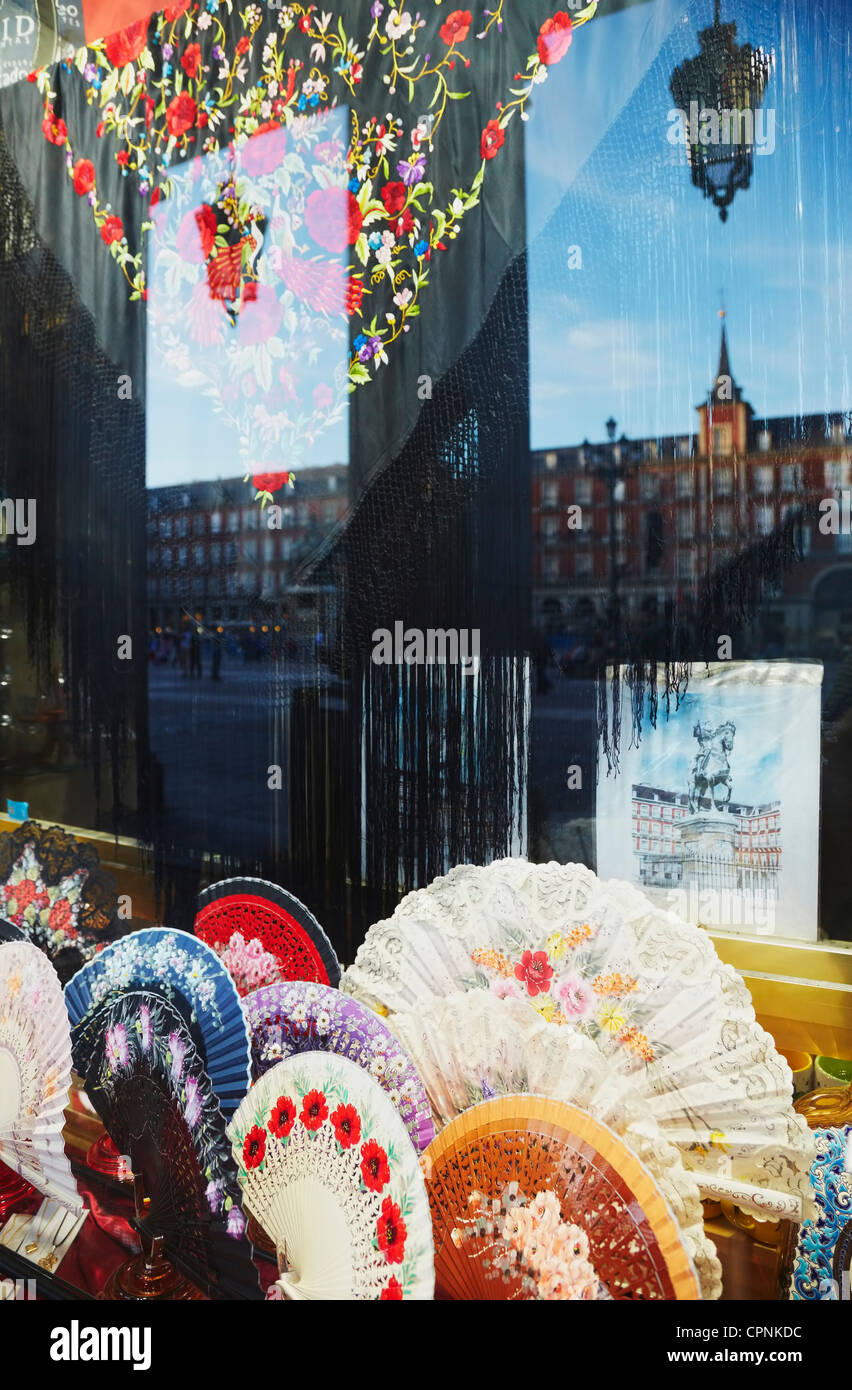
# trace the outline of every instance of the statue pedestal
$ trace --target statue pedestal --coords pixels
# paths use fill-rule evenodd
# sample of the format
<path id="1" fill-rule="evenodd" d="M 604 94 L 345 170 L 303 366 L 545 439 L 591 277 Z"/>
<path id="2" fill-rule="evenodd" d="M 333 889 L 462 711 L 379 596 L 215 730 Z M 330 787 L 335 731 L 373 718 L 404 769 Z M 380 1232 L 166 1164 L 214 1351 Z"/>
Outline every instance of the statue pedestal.
<path id="1" fill-rule="evenodd" d="M 678 823 L 682 864 L 682 886 L 688 886 L 691 882 L 700 883 L 705 879 L 708 860 L 718 865 L 735 864 L 737 824 L 736 819 L 728 813 L 713 810 L 698 812 L 682 819 Z"/>

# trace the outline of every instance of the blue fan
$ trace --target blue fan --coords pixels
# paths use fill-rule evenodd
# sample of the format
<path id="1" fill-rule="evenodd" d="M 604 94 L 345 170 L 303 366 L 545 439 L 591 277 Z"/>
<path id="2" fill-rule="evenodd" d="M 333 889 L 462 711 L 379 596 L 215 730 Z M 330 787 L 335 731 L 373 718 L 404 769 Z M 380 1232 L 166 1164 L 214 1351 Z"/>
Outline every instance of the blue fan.
<path id="1" fill-rule="evenodd" d="M 182 1015 L 199 1050 L 224 1115 L 229 1118 L 246 1093 L 250 1083 L 250 1047 L 247 1027 L 235 984 L 214 951 L 192 934 L 161 928 L 148 928 L 125 936 L 103 950 L 76 973 L 65 987 L 65 1000 L 77 1048 L 94 1047 L 97 1031 L 86 1027 L 100 1004 L 132 990 L 149 990 L 166 999 Z"/>

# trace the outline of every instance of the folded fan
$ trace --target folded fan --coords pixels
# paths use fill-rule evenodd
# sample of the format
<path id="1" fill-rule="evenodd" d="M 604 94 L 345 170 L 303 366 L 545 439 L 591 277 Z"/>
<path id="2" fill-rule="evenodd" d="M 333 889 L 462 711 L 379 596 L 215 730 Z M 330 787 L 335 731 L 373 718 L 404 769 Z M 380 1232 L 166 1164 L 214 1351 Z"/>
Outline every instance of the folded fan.
<path id="1" fill-rule="evenodd" d="M 151 928 L 132 933 L 107 947 L 70 979 L 65 992 L 67 1011 L 80 1048 L 87 1029 L 80 1027 L 108 997 L 117 998 L 127 990 L 150 989 L 178 1007 L 189 1027 L 225 1117 L 230 1116 L 248 1089 L 250 1079 L 249 1044 L 247 1029 L 236 987 L 213 950 L 191 934 L 159 928 Z M 88 1065 L 86 1050 L 81 1051 L 81 1065 Z"/>
<path id="2" fill-rule="evenodd" d="M 4 918 L 0 918 L 0 943 L 4 944 L 13 941 L 18 941 L 25 940 L 26 936 L 23 930 Z"/>
<path id="3" fill-rule="evenodd" d="M 417 1151 L 426 1147 L 435 1134 L 423 1084 L 413 1064 L 391 1031 L 375 1013 L 332 987 L 296 982 L 266 986 L 245 997 L 243 1006 L 250 1033 L 253 1076 L 255 1080 L 283 1058 L 310 1051 L 324 1051 L 347 1057 L 369 1072 L 389 1095 L 400 1114 Z"/>
<path id="4" fill-rule="evenodd" d="M 278 1247 L 281 1276 L 275 1287 L 277 1295 L 290 1299 L 377 1300 L 432 1299 L 434 1284 L 432 1232 L 423 1179 L 414 1147 L 391 1100 L 369 1075 L 349 1059 L 328 1053 L 305 1053 L 280 1062 L 258 1080 L 244 1100 L 228 1129 L 244 1192 L 244 1204 Z"/>
<path id="5" fill-rule="evenodd" d="M 696 1267 L 705 1300 L 721 1296 L 721 1268 L 713 1244 L 705 1237 L 700 1194 L 694 1175 L 685 1170 L 679 1151 L 666 1141 L 629 1079 L 614 1072 L 592 1042 L 572 1029 L 551 1027 L 520 1000 L 501 1000 L 485 991 L 470 991 L 423 1003 L 413 1010 L 392 1016 L 392 1028 L 409 1052 L 425 1086 L 439 1131 L 471 1106 L 500 1095 L 527 1092 L 577 1106 L 605 1124 L 631 1148 L 651 1174 L 676 1219 L 684 1246 Z"/>
<path id="6" fill-rule="evenodd" d="M 62 1137 L 70 1085 L 71 1051 L 69 1029 L 59 980 L 48 958 L 31 942 L 10 940 L 0 946 L 0 1161 L 44 1194 L 75 1210 L 82 1207 Z"/>
<path id="7" fill-rule="evenodd" d="M 259 944 L 266 956 L 270 957 L 269 970 L 276 970 L 275 979 L 308 981 L 337 986 L 340 979 L 340 966 L 330 941 L 312 913 L 300 901 L 277 885 L 262 879 L 243 877 L 223 880 L 200 893 L 194 927 L 196 934 L 224 958 L 232 950 L 234 938 L 237 934 L 246 942 Z M 245 993 L 253 986 L 240 981 L 240 992 Z M 271 983 L 275 980 L 267 976 L 256 983 Z"/>
<path id="8" fill-rule="evenodd" d="M 848 1277 L 852 1261 L 852 1125 L 815 1130 L 816 1154 L 811 1170 L 811 1179 L 816 1203 L 816 1218 L 805 1222 L 801 1227 L 789 1274 L 788 1296 L 792 1301 L 821 1300 L 832 1293 L 832 1279 L 839 1287 L 833 1290 L 834 1298 L 844 1298 L 842 1284 L 844 1272 Z"/>
<path id="9" fill-rule="evenodd" d="M 800 1220 L 810 1211 L 809 1170 L 814 1143 L 804 1121 L 792 1109 L 792 1076 L 769 1036 L 757 1025 L 748 989 L 734 970 L 720 961 L 707 934 L 656 908 L 632 885 L 603 882 L 583 866 L 504 860 L 484 868 L 464 865 L 405 898 L 390 919 L 373 926 L 341 984 L 343 990 L 390 1014 L 459 989 L 489 989 L 499 997 L 519 997 L 554 1026 L 573 1028 L 590 1037 L 615 1071 L 630 1077 L 667 1139 L 678 1147 L 704 1195 L 726 1197 L 764 1218 L 769 1214 Z"/>
<path id="10" fill-rule="evenodd" d="M 144 1228 L 153 1236 L 162 1236 L 164 1252 L 192 1283 L 214 1298 L 259 1298 L 261 1294 L 240 1206 L 240 1192 L 223 1116 L 200 1057 L 180 1015 L 160 995 L 137 993 L 96 1006 L 100 1026 L 85 1077 L 86 1092 L 120 1152 L 129 1155 L 134 1174 L 143 1178 L 145 1200 Z"/>
<path id="11" fill-rule="evenodd" d="M 618 1300 L 698 1299 L 698 1281 L 676 1223 L 652 1177 L 624 1142 L 604 1125 L 576 1107 L 537 1096 L 510 1095 L 478 1104 L 457 1117 L 438 1135 L 423 1156 L 434 1235 L 437 1296 L 458 1300 L 485 1300 L 565 1296 L 549 1288 L 547 1275 L 512 1260 L 511 1213 L 556 1199 L 560 1221 L 583 1232 L 588 1246 L 576 1255 L 589 1263 L 606 1296 Z M 583 1270 L 583 1291 L 574 1296 L 589 1297 L 588 1271 Z"/>

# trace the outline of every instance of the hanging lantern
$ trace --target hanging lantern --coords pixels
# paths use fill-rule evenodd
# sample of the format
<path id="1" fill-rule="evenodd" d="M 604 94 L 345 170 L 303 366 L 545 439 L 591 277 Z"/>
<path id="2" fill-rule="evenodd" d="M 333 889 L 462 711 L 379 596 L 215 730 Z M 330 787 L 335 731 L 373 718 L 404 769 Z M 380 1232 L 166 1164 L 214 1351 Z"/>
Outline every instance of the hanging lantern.
<path id="1" fill-rule="evenodd" d="M 684 131 L 693 184 L 712 200 L 723 222 L 736 191 L 750 186 L 755 148 L 761 153 L 771 153 L 774 148 L 774 111 L 764 113 L 760 109 L 772 64 L 770 56 L 748 44 L 736 45 L 736 24 L 720 22 L 720 0 L 715 0 L 714 25 L 699 32 L 700 54 L 683 62 L 673 73 L 670 87 Z"/>

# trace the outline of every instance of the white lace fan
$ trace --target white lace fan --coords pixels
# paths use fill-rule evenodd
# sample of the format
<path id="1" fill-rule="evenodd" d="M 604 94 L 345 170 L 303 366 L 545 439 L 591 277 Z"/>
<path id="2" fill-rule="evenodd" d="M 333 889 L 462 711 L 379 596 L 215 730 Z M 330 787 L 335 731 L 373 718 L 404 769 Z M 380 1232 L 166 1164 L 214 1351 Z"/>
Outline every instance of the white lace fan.
<path id="1" fill-rule="evenodd" d="M 697 1270 L 704 1299 L 718 1298 L 721 1293 L 721 1268 L 713 1245 L 704 1234 L 701 1200 L 694 1176 L 685 1170 L 678 1150 L 664 1140 L 657 1125 L 643 1110 L 643 1105 L 630 1080 L 613 1071 L 591 1041 L 572 1029 L 551 1027 L 520 1000 L 500 1000 L 486 991 L 470 991 L 422 1003 L 410 1011 L 393 1015 L 392 1028 L 410 1054 L 421 1077 L 439 1130 L 470 1107 L 498 1096 L 529 1092 L 584 1109 L 622 1138 L 649 1170 L 678 1224 L 685 1247 Z"/>
<path id="2" fill-rule="evenodd" d="M 281 1276 L 274 1288 L 278 1298 L 356 1300 L 432 1299 L 434 1291 L 432 1227 L 424 1182 L 415 1150 L 393 1102 L 364 1070 L 343 1056 L 320 1052 L 295 1055 L 268 1070 L 244 1097 L 228 1129 L 247 1208 L 277 1246 Z"/>
<path id="3" fill-rule="evenodd" d="M 728 1198 L 752 1213 L 800 1220 L 810 1213 L 809 1170 L 815 1146 L 805 1121 L 792 1110 L 792 1076 L 769 1036 L 757 1025 L 748 989 L 733 969 L 721 963 L 707 934 L 657 907 L 629 884 L 601 881 L 586 867 L 504 860 L 484 868 L 464 866 L 405 898 L 391 918 L 372 927 L 340 987 L 388 1015 L 455 990 L 489 989 L 499 997 L 518 997 L 550 1023 L 588 1035 L 616 1072 L 629 1076 L 667 1139 L 679 1148 L 703 1195 Z"/>
<path id="4" fill-rule="evenodd" d="M 70 1030 L 60 981 L 48 957 L 28 941 L 10 941 L 0 947 L 0 1160 L 42 1193 L 75 1210 L 82 1207 L 63 1142 L 64 1110 L 69 1095 L 71 1059 Z"/>

